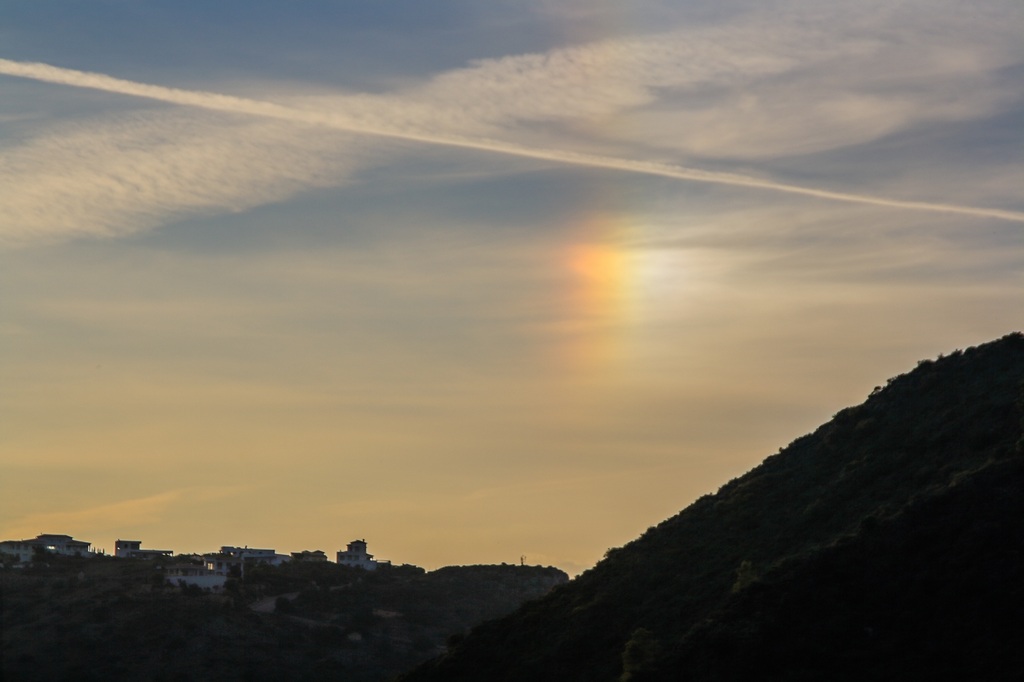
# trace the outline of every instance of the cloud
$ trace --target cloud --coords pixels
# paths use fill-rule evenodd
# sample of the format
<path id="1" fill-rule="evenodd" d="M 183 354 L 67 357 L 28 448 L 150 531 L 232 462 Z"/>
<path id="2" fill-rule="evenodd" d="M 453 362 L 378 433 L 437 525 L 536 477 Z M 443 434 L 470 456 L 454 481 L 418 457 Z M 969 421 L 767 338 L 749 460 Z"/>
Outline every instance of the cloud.
<path id="1" fill-rule="evenodd" d="M 4 529 L 5 537 L 27 537 L 46 532 L 62 532 L 79 528 L 87 528 L 91 530 L 112 530 L 120 528 L 135 528 L 142 526 L 155 524 L 164 518 L 169 507 L 181 499 L 185 490 L 174 490 L 146 497 L 130 499 L 71 511 L 34 514 L 17 519 L 7 524 Z"/>
<path id="2" fill-rule="evenodd" d="M 947 37 L 939 44 L 914 35 L 898 35 L 885 40 L 855 33 L 837 36 L 834 51 L 802 61 L 798 67 L 740 83 L 738 87 L 715 82 L 715 89 L 700 96 L 667 97 L 653 106 L 634 113 L 633 124 L 648 131 L 648 141 L 660 148 L 674 148 L 689 154 L 735 158 L 752 158 L 813 153 L 871 141 L 922 123 L 970 120 L 996 114 L 1020 98 L 1016 89 L 1000 85 L 998 71 L 1019 61 L 1021 56 L 1007 47 L 1007 41 L 997 34 L 991 42 L 983 42 L 970 33 Z"/>
<path id="3" fill-rule="evenodd" d="M 810 154 L 857 145 L 925 123 L 978 119 L 1006 109 L 1017 95 L 998 81 L 999 70 L 1020 61 L 1014 34 L 997 7 L 968 16 L 950 5 L 926 17 L 886 6 L 811 11 L 797 3 L 782 3 L 778 16 L 765 11 L 714 25 L 695 25 L 658 34 L 609 39 L 538 53 L 478 61 L 437 75 L 417 85 L 384 94 L 342 94 L 271 101 L 143 83 L 48 65 L 0 59 L 1 74 L 149 99 L 186 107 L 175 111 L 137 113 L 52 129 L 7 150 L 0 161 L 0 239 L 13 243 L 82 235 L 110 236 L 147 229 L 182 216 L 245 208 L 288 198 L 308 188 L 343 184 L 362 165 L 381 162 L 382 141 L 403 141 L 696 182 L 742 187 L 894 208 L 1023 221 L 1023 212 L 956 202 L 909 201 L 870 193 L 838 191 L 743 173 L 728 173 L 691 166 L 665 157 L 684 154 L 735 161 Z"/>
<path id="4" fill-rule="evenodd" d="M 14 226 L 29 224 L 50 232 L 74 233 L 73 219 L 89 226 L 89 209 L 103 211 L 102 234 L 115 234 L 126 229 L 123 212 L 134 218 L 133 225 L 156 222 L 168 212 L 194 210 L 226 204 L 230 196 L 241 208 L 288 196 L 296 191 L 293 182 L 316 184 L 322 168 L 307 161 L 284 168 L 297 170 L 294 175 L 248 162 L 244 155 L 255 149 L 264 151 L 259 161 L 269 160 L 261 144 L 281 142 L 273 133 L 281 130 L 263 127 L 256 135 L 248 131 L 221 136 L 215 145 L 201 138 L 193 145 L 181 145 L 179 140 L 127 150 L 108 143 L 93 131 L 87 140 L 76 140 L 76 149 L 85 162 L 70 179 L 64 174 L 56 181 L 62 185 L 72 184 L 76 193 L 88 196 L 85 215 L 60 213 L 64 202 L 48 200 L 55 191 L 45 170 L 50 148 L 45 141 L 11 154 L 0 168 L 0 178 L 6 180 L 8 212 Z M 314 124 L 342 131 L 529 158 L 564 164 L 804 195 L 823 199 L 877 205 L 891 208 L 961 214 L 1024 222 L 1024 212 L 930 202 L 900 200 L 862 194 L 826 190 L 733 173 L 717 172 L 671 164 L 555 149 L 532 148 L 498 140 L 429 134 L 366 123 L 364 117 L 310 110 L 220 94 L 161 87 L 40 64 L 25 64 L 0 59 L 0 73 L 148 98 L 205 109 L 291 122 L 307 128 Z M 308 135 L 286 135 L 288 144 L 299 142 L 299 151 L 316 152 L 320 138 Z M 225 163 L 233 170 L 228 188 L 241 181 L 248 191 L 244 193 L 224 189 Z M 169 178 L 167 169 L 179 170 L 190 179 L 161 186 L 161 180 Z M 151 217 L 137 220 L 140 205 L 145 206 Z M 104 167 L 120 169 L 120 175 L 101 174 Z M 133 208 L 120 212 L 116 206 L 128 201 Z M 329 157 L 312 154 L 326 165 Z M 41 157 L 43 169 L 33 174 Z M 95 146 L 100 153 L 88 153 Z M 163 154 L 153 154 L 154 146 Z"/>
<path id="5" fill-rule="evenodd" d="M 38 241 L 77 235 L 115 236 L 140 231 L 191 214 L 240 210 L 283 199 L 310 188 L 343 184 L 359 154 L 357 141 L 316 128 L 273 121 L 183 111 L 149 112 L 119 116 L 109 120 L 68 125 L 48 132 L 0 155 L 0 203 L 3 207 L 0 238 L 7 242 Z"/>

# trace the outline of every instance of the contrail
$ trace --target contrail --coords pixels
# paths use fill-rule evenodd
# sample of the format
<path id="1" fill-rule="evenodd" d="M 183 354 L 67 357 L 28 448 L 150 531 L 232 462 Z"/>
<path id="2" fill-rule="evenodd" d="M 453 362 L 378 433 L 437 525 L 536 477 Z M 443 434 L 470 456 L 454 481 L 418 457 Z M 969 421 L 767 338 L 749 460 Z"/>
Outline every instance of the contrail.
<path id="1" fill-rule="evenodd" d="M 676 165 L 576 152 L 525 147 L 502 141 L 407 131 L 377 126 L 341 113 L 305 110 L 270 102 L 203 91 L 179 89 L 130 81 L 103 74 L 80 71 L 43 64 L 0 59 L 0 74 L 65 85 L 145 98 L 185 106 L 264 117 L 293 122 L 323 126 L 354 133 L 544 160 L 571 165 L 614 170 L 691 181 L 745 187 L 810 196 L 824 199 L 912 210 L 969 215 L 1024 223 L 1024 212 L 961 205 L 892 199 L 869 195 L 832 191 L 772 181 L 751 176 L 704 170 Z"/>

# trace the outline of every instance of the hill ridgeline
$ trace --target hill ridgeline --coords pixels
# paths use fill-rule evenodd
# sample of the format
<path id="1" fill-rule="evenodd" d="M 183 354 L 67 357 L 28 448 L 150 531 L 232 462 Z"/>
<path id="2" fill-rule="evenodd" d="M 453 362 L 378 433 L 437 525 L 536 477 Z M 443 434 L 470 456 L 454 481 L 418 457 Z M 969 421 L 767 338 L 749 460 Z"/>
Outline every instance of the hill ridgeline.
<path id="1" fill-rule="evenodd" d="M 400 678 L 404 682 L 471 680 L 642 682 L 656 680 L 761 680 L 1024 679 L 1024 451 L 1024 337 L 1020 333 L 927 362 L 877 388 L 863 404 L 842 410 L 829 422 L 766 459 L 760 466 L 704 497 L 620 549 L 612 549 L 595 568 L 506 617 L 480 625 L 442 655 Z"/>

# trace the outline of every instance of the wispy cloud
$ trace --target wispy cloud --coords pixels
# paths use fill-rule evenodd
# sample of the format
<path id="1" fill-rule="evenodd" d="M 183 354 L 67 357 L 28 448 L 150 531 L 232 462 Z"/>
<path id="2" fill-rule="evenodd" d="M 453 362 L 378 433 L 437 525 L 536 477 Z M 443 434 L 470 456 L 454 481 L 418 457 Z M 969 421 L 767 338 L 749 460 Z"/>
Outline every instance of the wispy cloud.
<path id="1" fill-rule="evenodd" d="M 900 209 L 954 213 L 1024 222 L 1024 212 L 920 201 L 910 201 L 846 192 L 833 191 L 737 174 L 705 170 L 672 164 L 553 149 L 531 148 L 497 140 L 430 134 L 383 127 L 341 114 L 313 111 L 263 101 L 198 91 L 190 91 L 131 82 L 103 75 L 58 68 L 42 64 L 26 64 L 0 59 L 0 73 L 57 83 L 149 98 L 170 103 L 281 120 L 304 125 L 319 125 L 343 131 L 536 159 L 567 164 L 665 177 L 674 179 L 745 187 L 804 195 L 824 199 L 876 205 Z M 200 190 L 181 203 L 202 206 L 212 202 Z M 137 185 L 125 187 L 128 192 L 157 187 Z M 154 197 L 154 201 L 175 201 L 173 197 Z M 45 206 L 39 200 L 31 202 L 33 206 Z M 208 159 L 201 159 L 196 166 L 204 164 Z M 277 194 L 287 194 L 287 188 Z"/>
<path id="2" fill-rule="evenodd" d="M 77 534 L 82 532 L 95 533 L 129 531 L 166 522 L 168 516 L 176 505 L 201 503 L 233 496 L 245 489 L 239 486 L 222 486 L 217 488 L 192 487 L 171 490 L 152 495 L 71 510 L 27 515 L 4 524 L 2 531 L 5 537 L 29 537 L 42 533 L 53 532 Z"/>
<path id="3" fill-rule="evenodd" d="M 142 230 L 182 216 L 245 208 L 290 197 L 297 192 L 319 186 L 342 185 L 355 164 L 359 144 L 353 140 L 304 126 L 264 120 L 223 116 L 198 115 L 187 111 L 124 115 L 102 122 L 69 125 L 12 149 L 0 157 L 0 202 L 3 206 L 0 236 L 7 241 L 36 241 L 75 235 L 115 236 Z"/>
<path id="4" fill-rule="evenodd" d="M 894 208 L 1024 221 L 1024 212 L 960 202 L 915 201 L 864 192 L 841 191 L 750 174 L 704 169 L 665 157 L 682 154 L 727 160 L 752 160 L 822 152 L 874 140 L 922 123 L 986 117 L 1008 106 L 1016 95 L 998 82 L 998 71 L 1020 60 L 1013 33 L 1000 24 L 998 11 L 967 17 L 954 12 L 906 26 L 901 11 L 878 6 L 878 12 L 848 12 L 838 17 L 811 11 L 778 18 L 760 15 L 651 35 L 604 40 L 540 53 L 484 60 L 437 75 L 417 85 L 385 94 L 351 94 L 270 100 L 150 84 L 44 64 L 0 59 L 0 74 L 160 101 L 188 108 L 172 112 L 147 112 L 50 130 L 8 150 L 0 160 L 0 237 L 13 242 L 78 235 L 114 235 L 144 229 L 191 213 L 241 209 L 288 198 L 306 188 L 343 184 L 359 166 L 378 161 L 382 139 L 526 158 L 545 162 L 755 189 Z"/>
<path id="5" fill-rule="evenodd" d="M 61 529 L 87 528 L 94 529 L 110 529 L 142 526 L 156 523 L 163 519 L 168 508 L 181 499 L 184 491 L 174 490 L 150 496 L 125 500 L 76 510 L 28 515 L 5 525 L 4 532 L 8 537 L 25 537 L 48 532 L 67 532 Z"/>

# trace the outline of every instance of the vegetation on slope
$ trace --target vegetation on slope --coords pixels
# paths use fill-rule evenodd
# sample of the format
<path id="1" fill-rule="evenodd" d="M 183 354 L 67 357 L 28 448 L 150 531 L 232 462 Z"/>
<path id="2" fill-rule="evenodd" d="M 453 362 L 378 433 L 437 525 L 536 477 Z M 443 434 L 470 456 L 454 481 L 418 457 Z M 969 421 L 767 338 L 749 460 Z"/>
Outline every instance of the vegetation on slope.
<path id="1" fill-rule="evenodd" d="M 293 563 L 274 568 L 259 567 L 248 570 L 244 581 L 230 581 L 224 594 L 209 594 L 200 589 L 166 586 L 157 561 L 45 556 L 28 568 L 8 568 L 0 571 L 0 680 L 318 680 L 381 681 L 444 650 L 448 637 L 458 636 L 483 619 L 501 616 L 569 579 L 558 569 L 507 565 L 451 567 L 428 573 L 413 566 L 383 567 L 372 573 L 330 563 Z"/>
<path id="2" fill-rule="evenodd" d="M 758 467 L 608 555 L 591 571 L 504 619 L 481 625 L 448 653 L 410 673 L 404 680 L 569 680 L 892 679 L 901 675 L 921 678 L 938 664 L 947 676 L 1019 679 L 1024 672 L 1015 649 L 1022 636 L 1020 623 L 995 626 L 999 612 L 1021 613 L 1022 436 L 1024 337 L 1018 334 L 929 362 L 875 390 L 863 405 L 843 410 L 814 433 L 798 439 Z"/>

